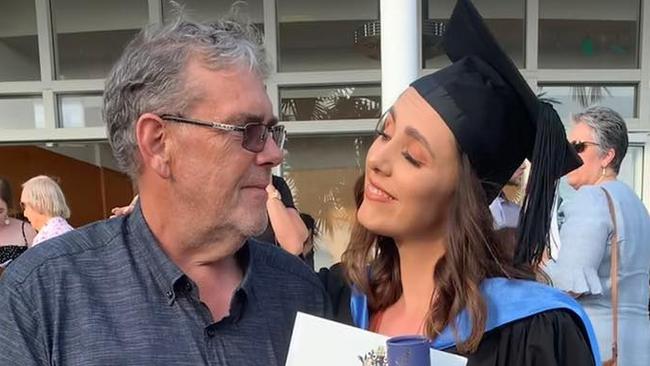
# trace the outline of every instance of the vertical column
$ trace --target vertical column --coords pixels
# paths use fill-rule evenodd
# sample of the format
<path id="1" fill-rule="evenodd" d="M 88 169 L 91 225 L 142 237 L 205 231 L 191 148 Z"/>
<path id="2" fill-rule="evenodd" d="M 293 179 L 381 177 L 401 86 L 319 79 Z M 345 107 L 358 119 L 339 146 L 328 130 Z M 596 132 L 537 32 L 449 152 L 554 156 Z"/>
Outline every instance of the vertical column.
<path id="1" fill-rule="evenodd" d="M 628 129 L 634 129 L 650 131 L 650 42 L 650 5 L 645 1 L 641 1 L 640 15 L 639 20 L 641 22 L 640 26 L 639 59 L 639 67 L 641 70 L 641 79 L 637 91 L 638 124 L 632 126 L 628 125 Z"/>
<path id="2" fill-rule="evenodd" d="M 148 0 L 148 24 L 157 24 L 163 22 L 163 8 L 161 0 Z"/>
<path id="3" fill-rule="evenodd" d="M 539 6 L 539 0 L 527 0 L 525 10 L 525 16 L 524 20 L 525 24 L 525 68 L 531 72 L 536 73 L 538 68 L 539 38 L 539 19 L 540 15 Z"/>
<path id="4" fill-rule="evenodd" d="M 390 108 L 402 91 L 408 87 L 409 83 L 417 78 L 420 64 L 418 46 L 419 42 L 417 0 L 380 0 L 381 41 L 381 81 L 382 107 L 384 111 Z"/>
<path id="5" fill-rule="evenodd" d="M 52 24 L 51 5 L 49 0 L 36 0 L 35 2 L 38 42 L 41 79 L 44 83 L 45 87 L 42 94 L 43 100 L 43 128 L 50 129 L 56 128 L 58 107 L 56 101 L 56 97 L 52 89 L 52 82 L 54 79 L 55 60 L 54 39 Z"/>

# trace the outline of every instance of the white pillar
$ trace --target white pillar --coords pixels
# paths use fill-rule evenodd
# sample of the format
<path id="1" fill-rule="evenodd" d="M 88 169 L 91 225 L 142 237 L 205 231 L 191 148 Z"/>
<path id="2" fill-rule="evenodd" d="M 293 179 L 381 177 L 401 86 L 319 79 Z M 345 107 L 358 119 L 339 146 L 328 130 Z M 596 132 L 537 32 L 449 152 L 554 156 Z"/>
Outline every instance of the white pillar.
<path id="1" fill-rule="evenodd" d="M 417 78 L 420 65 L 418 46 L 419 42 L 418 35 L 418 22 L 417 0 L 380 0 L 381 41 L 381 81 L 382 107 L 384 111 L 390 108 L 400 94 L 407 88 L 409 84 Z"/>

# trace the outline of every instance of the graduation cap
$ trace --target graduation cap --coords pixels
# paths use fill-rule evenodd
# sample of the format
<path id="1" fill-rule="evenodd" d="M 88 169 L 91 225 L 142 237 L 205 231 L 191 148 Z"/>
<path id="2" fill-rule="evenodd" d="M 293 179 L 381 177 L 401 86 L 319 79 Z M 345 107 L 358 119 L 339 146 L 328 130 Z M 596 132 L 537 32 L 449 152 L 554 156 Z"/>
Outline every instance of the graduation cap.
<path id="1" fill-rule="evenodd" d="M 538 263 L 547 244 L 553 200 L 558 179 L 570 171 L 580 166 L 582 162 L 568 142 L 561 120 L 551 105 L 538 99 L 511 60 L 500 47 L 485 25 L 481 16 L 469 0 L 458 0 L 448 24 L 444 40 L 446 53 L 453 63 L 439 71 L 416 80 L 411 85 L 441 116 L 454 135 L 463 152 L 467 155 L 481 183 L 488 203 L 495 199 L 514 172 L 526 158 L 532 162 L 531 171 L 519 223 L 517 248 L 515 254 L 515 262 L 533 264 Z"/>

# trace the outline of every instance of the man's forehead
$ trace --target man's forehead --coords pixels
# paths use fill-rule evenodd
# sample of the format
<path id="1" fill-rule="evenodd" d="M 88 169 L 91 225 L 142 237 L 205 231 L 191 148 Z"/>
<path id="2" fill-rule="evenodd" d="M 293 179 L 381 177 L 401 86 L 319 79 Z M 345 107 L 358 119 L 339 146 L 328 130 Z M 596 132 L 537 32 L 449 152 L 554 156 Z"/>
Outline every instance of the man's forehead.
<path id="1" fill-rule="evenodd" d="M 266 92 L 262 78 L 250 69 L 243 67 L 213 70 L 206 67 L 197 62 L 189 62 L 185 77 L 187 92 L 192 94 L 193 103 L 191 108 L 202 114 L 204 118 L 209 118 L 216 121 L 240 124 L 259 122 L 271 122 L 275 120 L 273 114 L 270 100 Z"/>

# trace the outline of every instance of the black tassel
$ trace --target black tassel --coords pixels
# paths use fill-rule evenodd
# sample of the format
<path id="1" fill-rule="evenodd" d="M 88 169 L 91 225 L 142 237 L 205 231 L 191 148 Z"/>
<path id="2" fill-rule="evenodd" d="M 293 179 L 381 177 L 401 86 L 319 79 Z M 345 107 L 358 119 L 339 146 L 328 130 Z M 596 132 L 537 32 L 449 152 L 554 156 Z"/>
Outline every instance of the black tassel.
<path id="1" fill-rule="evenodd" d="M 518 230 L 518 243 L 515 253 L 515 263 L 520 264 L 529 264 L 535 266 L 539 264 L 542 258 L 544 250 L 548 247 L 553 202 L 559 178 L 566 173 L 565 169 L 567 150 L 563 147 L 566 143 L 566 137 L 563 125 L 557 113 L 549 103 L 540 102 L 535 140 L 531 160 L 531 171 L 520 217 L 520 224 Z"/>

